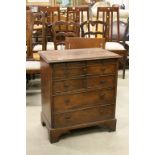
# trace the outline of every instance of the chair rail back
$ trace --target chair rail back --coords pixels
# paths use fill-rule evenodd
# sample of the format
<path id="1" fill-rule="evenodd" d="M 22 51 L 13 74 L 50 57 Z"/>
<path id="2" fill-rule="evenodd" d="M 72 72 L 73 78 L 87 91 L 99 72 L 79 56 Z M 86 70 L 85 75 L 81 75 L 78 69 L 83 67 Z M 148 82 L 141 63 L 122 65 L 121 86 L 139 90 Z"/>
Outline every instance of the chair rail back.
<path id="1" fill-rule="evenodd" d="M 60 45 L 65 45 L 65 38 L 68 37 L 78 37 L 79 35 L 80 26 L 79 23 L 71 22 L 62 21 L 58 21 L 54 23 L 53 23 L 52 27 L 52 31 L 54 38 L 54 44 L 55 50 L 57 50 L 57 46 Z"/>
<path id="2" fill-rule="evenodd" d="M 113 41 L 112 37 L 113 33 L 113 28 L 114 14 L 116 14 L 117 28 L 117 37 L 116 41 L 119 41 L 120 36 L 119 23 L 119 8 L 117 7 L 98 7 L 97 10 L 97 20 L 101 19 L 100 18 L 100 16 L 98 15 L 102 14 L 102 21 L 106 23 L 107 25 L 107 32 L 106 37 L 108 41 Z"/>
<path id="3" fill-rule="evenodd" d="M 43 7 L 43 6 L 39 8 L 39 10 L 45 13 L 46 21 L 48 23 L 52 23 L 56 21 L 60 21 L 60 7 L 56 6 L 52 7 Z"/>

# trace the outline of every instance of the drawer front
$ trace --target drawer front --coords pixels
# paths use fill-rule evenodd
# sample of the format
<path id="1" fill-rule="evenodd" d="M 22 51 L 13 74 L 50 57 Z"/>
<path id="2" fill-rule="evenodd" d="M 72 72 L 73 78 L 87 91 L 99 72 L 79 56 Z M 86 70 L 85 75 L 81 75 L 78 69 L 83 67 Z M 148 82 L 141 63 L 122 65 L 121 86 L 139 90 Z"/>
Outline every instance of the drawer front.
<path id="1" fill-rule="evenodd" d="M 115 74 L 116 72 L 116 64 L 104 64 L 106 65 L 99 64 L 101 65 L 88 66 L 87 69 L 87 74 L 90 75 L 100 75 L 111 74 Z"/>
<path id="2" fill-rule="evenodd" d="M 54 69 L 53 72 L 53 78 L 56 79 L 60 79 L 58 78 L 62 79 L 60 78 L 65 79 L 69 77 L 75 77 L 87 74 L 85 72 L 85 68 L 72 68 L 68 69 L 67 67 L 67 69 L 61 68 L 57 69 L 58 70 Z"/>
<path id="3" fill-rule="evenodd" d="M 63 79 L 73 77 L 77 77 L 83 75 L 100 75 L 111 74 L 115 74 L 116 72 L 116 70 L 117 64 L 111 61 L 99 60 L 101 61 L 97 60 L 99 61 L 90 61 L 74 62 L 66 63 L 54 64 L 53 67 L 53 78 L 56 79 L 61 78 Z"/>
<path id="4" fill-rule="evenodd" d="M 93 122 L 100 121 L 108 119 L 111 119 L 115 117 L 114 114 L 115 114 L 114 110 L 115 111 L 114 105 L 111 105 L 107 106 L 101 106 L 94 108 L 85 109 L 85 110 L 71 112 L 62 114 L 54 115 L 54 127 L 56 128 L 60 127 L 64 127 L 76 125 L 87 123 Z"/>
<path id="5" fill-rule="evenodd" d="M 84 92 L 73 94 L 64 95 L 54 96 L 54 111 L 57 113 L 62 112 L 66 112 L 70 110 L 77 109 L 99 105 L 113 104 L 114 103 L 115 89 L 100 89 L 100 90 Z"/>
<path id="6" fill-rule="evenodd" d="M 85 66 L 86 64 L 86 62 L 84 61 L 80 61 L 82 62 L 71 62 L 57 63 L 53 64 L 53 68 L 57 70 L 58 69 L 62 69 L 60 68 L 64 69 L 68 68 L 69 69 L 76 68 L 80 68 Z"/>
<path id="7" fill-rule="evenodd" d="M 84 74 L 85 74 L 85 62 L 83 61 L 81 62 L 74 62 L 62 63 L 54 64 L 53 67 L 53 78 L 55 79 L 60 78 L 64 78 L 73 77 L 80 76 Z"/>
<path id="8" fill-rule="evenodd" d="M 96 88 L 94 87 L 103 88 L 111 88 L 115 86 L 115 76 L 100 76 L 94 77 L 88 76 L 88 77 L 76 79 L 69 80 L 53 81 L 53 91 L 54 93 L 58 93 L 70 91 L 74 91 L 82 89 L 91 88 Z"/>
<path id="9" fill-rule="evenodd" d="M 102 60 L 97 60 L 87 61 L 87 64 L 88 66 L 93 65 L 100 65 L 98 64 L 106 65 L 113 64 L 117 64 L 117 60 L 111 59 L 100 59 Z"/>
<path id="10" fill-rule="evenodd" d="M 97 87 L 106 88 L 110 88 L 114 87 L 116 83 L 115 80 L 115 76 L 99 76 L 95 77 L 91 77 L 87 78 L 87 86 L 88 88 Z"/>
<path id="11" fill-rule="evenodd" d="M 81 89 L 86 88 L 86 78 L 82 78 L 80 79 L 65 80 L 61 81 L 54 81 L 53 84 L 53 91 L 54 93 L 58 93 L 70 91 L 77 90 Z"/>

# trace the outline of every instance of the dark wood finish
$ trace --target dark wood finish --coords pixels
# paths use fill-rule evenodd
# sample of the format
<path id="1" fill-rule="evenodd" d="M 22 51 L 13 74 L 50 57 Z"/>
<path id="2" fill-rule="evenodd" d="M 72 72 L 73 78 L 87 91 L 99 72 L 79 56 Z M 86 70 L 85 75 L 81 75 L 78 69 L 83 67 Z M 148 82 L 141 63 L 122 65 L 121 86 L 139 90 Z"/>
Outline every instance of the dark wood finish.
<path id="1" fill-rule="evenodd" d="M 32 59 L 33 58 L 32 43 L 32 36 L 34 21 L 33 14 L 30 10 L 26 10 L 26 41 L 27 49 L 26 54 L 27 58 L 31 58 Z"/>
<path id="2" fill-rule="evenodd" d="M 125 73 L 127 61 L 127 58 L 129 54 L 127 50 L 126 49 L 124 50 L 112 50 L 110 51 L 120 55 L 121 57 L 119 60 L 119 61 L 122 65 L 123 67 L 123 71 L 122 78 L 125 79 Z"/>
<path id="3" fill-rule="evenodd" d="M 54 39 L 54 44 L 55 50 L 57 50 L 57 46 L 60 45 L 65 45 L 65 38 L 68 37 L 75 37 L 79 36 L 80 29 L 80 25 L 78 23 L 72 22 L 60 21 L 56 21 L 58 22 L 53 23 L 52 28 L 52 32 Z"/>
<path id="4" fill-rule="evenodd" d="M 41 79 L 42 101 L 42 106 L 41 119 L 42 125 L 47 127 L 49 135 L 50 143 L 57 142 L 62 134 L 68 133 L 74 129 L 93 126 L 98 126 L 103 127 L 111 131 L 116 131 L 116 122 L 115 113 L 116 101 L 117 83 L 117 79 L 118 59 L 120 56 L 111 52 L 99 48 L 97 49 L 78 49 L 74 50 L 54 51 L 45 51 L 40 52 L 41 58 Z M 80 54 L 80 57 L 77 56 Z"/>
<path id="5" fill-rule="evenodd" d="M 41 100 L 42 98 L 42 111 L 44 111 L 44 117 L 48 118 L 48 122 L 50 127 L 51 125 L 52 120 L 51 117 L 52 110 L 51 107 L 51 98 L 50 94 L 52 93 L 51 90 L 52 92 L 51 87 L 52 71 L 50 67 L 50 64 L 46 63 L 41 59 L 41 84 L 42 96 Z"/>
<path id="6" fill-rule="evenodd" d="M 54 115 L 55 119 L 54 120 L 54 124 L 55 128 L 67 127 L 79 124 L 82 124 L 90 122 L 102 121 L 106 119 L 112 119 L 114 116 L 114 105 L 109 105 L 105 106 L 100 106 L 92 108 L 91 106 L 91 108 L 76 110 L 72 112 L 68 112 L 61 114 L 56 114 Z"/>
<path id="7" fill-rule="evenodd" d="M 34 22 L 33 29 L 33 33 L 32 38 L 35 38 L 35 41 L 33 41 L 33 46 L 38 45 L 42 45 L 42 49 L 40 50 L 46 50 L 45 33 L 46 28 L 45 21 L 45 14 L 41 12 L 37 12 L 39 13 L 33 13 Z M 37 52 L 39 51 L 32 51 L 36 53 Z M 39 28 L 35 27 L 38 26 L 39 26 Z"/>
<path id="8" fill-rule="evenodd" d="M 41 6 L 43 7 L 39 7 L 39 10 L 45 13 L 46 17 L 46 22 L 51 24 L 51 23 L 62 20 L 60 18 L 60 7 L 56 6 L 52 7 L 47 7 L 43 6 L 45 7 Z"/>
<path id="9" fill-rule="evenodd" d="M 107 28 L 106 39 L 108 41 L 112 41 L 113 31 L 114 13 L 115 15 L 116 13 L 117 19 L 117 37 L 116 41 L 119 41 L 120 36 L 119 23 L 119 8 L 117 7 L 98 7 L 97 10 L 97 20 L 101 19 L 99 17 L 100 14 L 102 14 L 102 21 L 106 23 L 107 24 Z"/>
<path id="10" fill-rule="evenodd" d="M 34 22 L 34 18 L 33 14 L 30 10 L 26 10 L 26 44 L 27 48 L 26 55 L 26 66 L 28 65 L 30 67 L 26 67 L 26 81 L 28 83 L 32 76 L 34 79 L 35 75 L 35 74 L 39 74 L 40 72 L 40 68 L 36 68 L 38 69 L 34 68 L 33 64 L 32 66 L 32 61 L 33 63 L 37 63 L 38 66 L 38 62 L 34 61 L 35 59 L 34 60 L 33 50 L 32 35 Z"/>
<path id="11" fill-rule="evenodd" d="M 119 7 L 98 7 L 97 10 L 97 20 L 99 20 L 99 14 L 102 14 L 102 21 L 106 23 L 107 25 L 106 37 L 106 41 L 115 41 L 121 44 L 123 43 L 120 43 L 120 24 L 121 24 L 123 23 L 119 21 Z M 111 50 L 111 51 L 116 53 L 122 56 L 122 59 L 120 59 L 121 64 L 123 64 L 123 80 L 125 77 L 125 71 L 127 59 L 128 51 L 126 49 L 122 50 L 115 49 L 117 50 Z M 114 21 L 114 15 L 116 15 L 116 21 Z M 126 34 L 126 29 L 125 32 Z M 126 28 L 128 28 L 127 26 Z"/>
<path id="12" fill-rule="evenodd" d="M 87 48 L 105 48 L 105 38 L 88 38 L 72 37 L 66 37 L 66 41 L 65 39 L 66 44 L 65 48 L 68 49 L 72 49 Z"/>
<path id="13" fill-rule="evenodd" d="M 94 87 L 100 87 L 98 86 L 103 85 L 104 88 L 111 86 L 114 82 L 114 80 L 113 76 L 111 77 L 101 76 L 103 75 L 99 76 L 101 75 L 97 76 L 92 76 L 92 77 L 87 79 L 87 82 L 85 79 L 85 75 L 83 78 L 82 76 L 78 78 L 74 78 L 74 77 L 69 79 L 69 81 L 67 80 L 56 80 L 54 84 L 53 89 L 54 93 L 58 93 L 62 92 L 73 91 L 77 89 L 84 89 L 86 86 L 90 88 L 93 86 Z"/>
<path id="14" fill-rule="evenodd" d="M 45 44 L 45 27 L 44 14 L 42 13 L 32 13 L 31 10 L 26 10 L 26 41 L 27 49 L 26 53 L 27 59 L 32 59 L 36 60 L 35 57 L 35 53 L 36 55 L 38 51 L 34 51 L 33 48 L 35 45 L 40 44 L 42 45 L 42 49 L 40 50 L 44 50 L 46 49 Z M 41 28 L 39 29 L 34 29 L 35 24 L 36 25 L 41 25 Z M 40 40 L 42 41 L 38 41 L 38 38 L 42 39 Z M 39 58 L 39 55 L 38 56 Z"/>
<path id="15" fill-rule="evenodd" d="M 45 15 L 46 31 L 45 35 L 46 34 L 45 40 L 46 38 L 45 42 L 47 47 L 47 42 L 53 42 L 53 34 L 51 32 L 51 28 L 53 23 L 57 21 L 60 21 L 61 20 L 60 13 L 60 7 L 56 6 L 51 6 L 53 7 L 47 6 L 40 6 L 39 9 L 39 11 L 44 13 Z"/>
<path id="16" fill-rule="evenodd" d="M 40 44 L 42 45 L 42 50 L 45 50 L 45 31 L 44 18 L 44 14 L 40 13 L 39 14 L 33 13 L 29 10 L 26 10 L 26 43 L 27 47 L 26 56 L 27 60 L 35 60 L 34 53 L 38 52 L 39 51 L 34 51 L 33 48 L 36 43 L 33 40 L 33 38 L 35 38 L 33 31 L 34 31 L 34 25 L 35 23 L 39 23 L 41 22 L 42 28 L 40 29 L 41 33 L 40 36 L 41 34 L 40 38 L 42 38 L 42 40 Z M 38 15 L 40 19 L 41 17 L 41 21 L 38 21 L 37 21 Z"/>
<path id="17" fill-rule="evenodd" d="M 67 7 L 67 14 L 66 21 L 69 22 L 71 21 L 79 23 L 80 21 L 80 13 L 79 9 L 77 9 L 74 7 Z"/>

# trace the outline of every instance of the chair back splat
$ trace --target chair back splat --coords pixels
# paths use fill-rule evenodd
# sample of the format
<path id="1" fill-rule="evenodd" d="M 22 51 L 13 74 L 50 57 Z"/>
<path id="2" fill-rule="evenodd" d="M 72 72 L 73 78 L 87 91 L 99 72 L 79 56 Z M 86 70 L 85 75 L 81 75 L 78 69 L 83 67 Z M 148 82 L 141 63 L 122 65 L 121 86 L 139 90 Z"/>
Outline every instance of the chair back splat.
<path id="1" fill-rule="evenodd" d="M 119 41 L 120 36 L 119 23 L 119 8 L 117 7 L 98 7 L 97 10 L 97 20 L 101 20 L 107 24 L 107 33 L 106 35 L 107 41 L 114 41 L 112 40 L 113 30 L 113 22 L 116 21 L 117 21 L 117 37 L 115 41 Z"/>
<path id="2" fill-rule="evenodd" d="M 79 9 L 77 9 L 74 7 L 67 7 L 67 14 L 66 21 L 68 22 L 73 21 L 74 22 L 78 22 L 79 24 L 80 20 L 80 14 Z"/>
<path id="3" fill-rule="evenodd" d="M 60 45 L 65 45 L 65 38 L 68 37 L 78 37 L 79 35 L 80 26 L 79 23 L 71 22 L 62 21 L 58 21 L 54 23 L 53 23 L 52 27 L 52 31 L 54 38 L 54 44 L 55 50 L 57 50 L 57 46 Z"/>
<path id="4" fill-rule="evenodd" d="M 88 20 L 90 21 L 86 21 L 82 23 L 81 22 L 80 28 L 81 26 L 81 36 L 84 37 L 91 38 L 95 38 L 99 37 L 100 38 L 104 38 L 106 37 L 107 27 L 106 23 L 102 21 L 96 21 Z"/>
<path id="5" fill-rule="evenodd" d="M 29 10 L 27 10 L 26 13 L 26 41 L 27 49 L 26 53 L 27 59 L 32 59 L 39 60 L 39 54 L 37 53 L 39 50 L 35 48 L 38 46 L 41 46 L 41 48 L 40 50 L 44 50 L 46 49 L 45 44 L 45 21 L 44 14 L 42 13 L 33 13 Z M 42 27 L 38 29 L 38 25 Z"/>
<path id="6" fill-rule="evenodd" d="M 41 11 L 45 13 L 46 21 L 46 22 L 51 24 L 51 23 L 62 20 L 60 18 L 60 7 L 54 6 L 56 7 L 43 7 L 43 6 L 39 8 L 40 10 Z"/>
<path id="7" fill-rule="evenodd" d="M 81 23 L 85 21 L 88 21 L 90 19 L 89 14 L 89 7 L 87 6 L 78 6 L 74 9 L 79 10 L 80 22 Z"/>
<path id="8" fill-rule="evenodd" d="M 26 54 L 26 75 L 27 83 L 28 83 L 30 79 L 35 77 L 35 74 L 39 74 L 40 72 L 40 63 L 39 61 L 35 61 L 33 54 L 34 54 L 33 51 L 33 46 L 32 39 L 34 24 L 35 17 L 31 11 L 32 10 L 26 10 L 26 43 L 27 47 Z"/>

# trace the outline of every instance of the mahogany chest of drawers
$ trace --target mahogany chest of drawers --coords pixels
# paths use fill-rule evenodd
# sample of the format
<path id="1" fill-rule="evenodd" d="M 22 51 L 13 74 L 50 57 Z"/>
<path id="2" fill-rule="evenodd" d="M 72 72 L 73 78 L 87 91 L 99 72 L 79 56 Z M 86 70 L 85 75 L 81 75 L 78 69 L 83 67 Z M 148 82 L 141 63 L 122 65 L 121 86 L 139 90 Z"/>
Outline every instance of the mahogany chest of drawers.
<path id="1" fill-rule="evenodd" d="M 110 131 L 115 131 L 116 127 L 115 109 L 116 105 L 117 78 L 118 62 L 119 56 L 113 53 L 99 48 L 93 49 L 80 49 L 57 51 L 44 51 L 40 52 L 41 58 L 41 80 L 42 102 L 42 108 L 41 117 L 42 125 L 46 125 L 49 134 L 49 138 L 51 143 L 58 141 L 60 136 L 65 133 L 69 132 L 70 130 L 80 128 L 92 126 L 96 126 L 97 125 L 106 128 Z"/>

